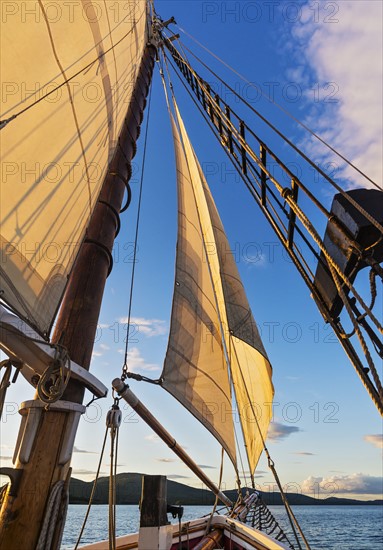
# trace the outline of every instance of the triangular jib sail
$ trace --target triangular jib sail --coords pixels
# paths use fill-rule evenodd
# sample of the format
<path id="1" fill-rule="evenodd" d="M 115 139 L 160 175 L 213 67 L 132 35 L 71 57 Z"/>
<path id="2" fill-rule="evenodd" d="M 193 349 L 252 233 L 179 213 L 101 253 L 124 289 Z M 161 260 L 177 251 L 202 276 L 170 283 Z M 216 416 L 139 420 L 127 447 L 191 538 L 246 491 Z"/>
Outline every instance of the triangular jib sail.
<path id="1" fill-rule="evenodd" d="M 172 118 L 172 123 L 177 166 L 178 200 L 178 236 L 175 283 L 169 342 L 163 373 L 163 386 L 185 406 L 208 428 L 224 447 L 231 459 L 235 463 L 235 442 L 233 424 L 222 419 L 226 412 L 230 414 L 232 404 L 230 384 L 222 341 L 219 329 L 219 314 L 216 305 L 215 292 L 210 271 L 211 267 L 206 254 L 197 199 L 188 162 L 175 121 Z"/>
<path id="2" fill-rule="evenodd" d="M 232 460 L 236 464 L 234 424 L 232 420 L 232 406 L 231 385 L 234 387 L 250 469 L 253 473 L 261 453 L 271 416 L 271 404 L 273 396 L 271 369 L 256 326 L 232 255 L 228 254 L 229 244 L 209 189 L 187 134 L 175 102 L 176 122 L 172 116 L 172 123 L 177 165 L 178 205 L 178 235 L 175 284 L 169 343 L 162 375 L 163 386 L 171 393 L 208 428 L 223 446 Z"/>
<path id="3" fill-rule="evenodd" d="M 12 4 L 12 17 L 4 13 L 0 46 L 9 53 L 2 61 L 2 80 L 6 84 L 2 98 L 1 121 L 10 121 L 3 125 L 0 132 L 2 157 L 1 218 L 0 242 L 2 258 L 1 269 L 1 297 L 23 318 L 44 335 L 49 332 L 69 275 L 98 196 L 109 162 L 113 155 L 130 100 L 147 37 L 146 1 L 127 1 L 79 0 L 75 2 L 53 4 L 48 1 L 25 2 L 18 0 Z"/>

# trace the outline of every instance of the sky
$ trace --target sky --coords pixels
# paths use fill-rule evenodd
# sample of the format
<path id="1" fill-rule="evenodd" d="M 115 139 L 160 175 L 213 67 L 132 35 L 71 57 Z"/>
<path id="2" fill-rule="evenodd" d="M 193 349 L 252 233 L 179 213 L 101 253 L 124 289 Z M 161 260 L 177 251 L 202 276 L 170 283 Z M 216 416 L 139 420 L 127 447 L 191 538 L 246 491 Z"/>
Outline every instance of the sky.
<path id="1" fill-rule="evenodd" d="M 184 121 L 218 207 L 272 366 L 275 391 L 274 412 L 267 445 L 287 492 L 303 492 L 314 497 L 343 496 L 367 499 L 379 498 L 382 490 L 382 425 L 377 411 L 330 330 L 321 317 L 303 282 L 232 168 L 174 77 L 174 85 Z M 347 188 L 368 184 L 360 175 L 335 157 L 265 97 L 269 96 L 320 135 L 377 182 L 382 180 L 382 2 L 350 0 L 322 2 L 258 1 L 227 2 L 175 1 L 157 0 L 157 10 L 164 20 L 174 15 L 178 25 L 244 75 L 255 87 L 250 86 L 225 68 L 181 32 L 181 39 L 318 163 Z M 176 236 L 176 202 L 174 156 L 168 117 L 157 68 L 154 76 L 141 221 L 132 312 L 134 329 L 129 340 L 128 367 L 154 379 L 160 375 L 167 343 L 173 283 Z M 114 269 L 108 280 L 95 343 L 91 371 L 108 385 L 122 370 L 135 221 L 143 144 L 142 131 L 132 175 L 133 202 L 122 218 L 122 230 L 114 247 Z M 123 421 L 120 434 L 119 471 L 154 473 L 197 487 L 202 485 L 128 407 L 123 405 Z M 167 394 L 158 387 L 132 382 L 133 391 L 216 482 L 219 475 L 220 449 L 216 441 Z M 87 481 L 94 478 L 105 427 L 105 415 L 112 402 L 110 397 L 90 405 L 79 426 L 73 458 L 73 476 Z M 19 423 L 18 404 L 34 395 L 22 380 L 8 393 L 2 424 L 1 455 L 3 465 L 8 467 Z M 275 490 L 265 459 L 261 458 L 256 474 L 257 485 L 262 491 Z M 309 182 L 329 207 L 332 197 L 322 181 Z M 234 476 L 229 463 L 225 463 L 223 488 L 234 488 Z M 235 98 L 225 90 L 218 90 L 225 100 L 237 107 Z M 252 116 L 256 131 L 268 138 L 267 130 Z M 279 142 L 274 145 L 290 161 L 289 153 Z M 104 460 L 102 471 L 107 476 L 108 458 Z M 233 415 L 239 431 L 238 417 Z"/>

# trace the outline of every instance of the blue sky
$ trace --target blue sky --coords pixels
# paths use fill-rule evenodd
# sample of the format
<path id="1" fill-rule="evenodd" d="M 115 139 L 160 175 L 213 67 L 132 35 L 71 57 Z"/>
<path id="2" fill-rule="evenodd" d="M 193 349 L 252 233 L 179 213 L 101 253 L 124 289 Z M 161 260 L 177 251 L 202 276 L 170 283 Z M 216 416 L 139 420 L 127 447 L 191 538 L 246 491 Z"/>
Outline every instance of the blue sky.
<path id="1" fill-rule="evenodd" d="M 211 187 L 240 270 L 257 323 L 274 370 L 275 410 L 268 446 L 283 483 L 291 490 L 322 497 L 337 495 L 378 498 L 381 485 L 382 424 L 378 414 L 332 333 L 325 325 L 306 288 L 272 232 L 207 129 L 179 85 L 175 90 L 187 129 Z M 180 2 L 161 0 L 155 3 L 164 20 L 174 14 L 177 23 L 283 106 L 331 142 L 375 180 L 381 181 L 381 57 L 379 30 L 382 3 L 357 1 L 327 2 Z M 133 306 L 135 325 L 129 352 L 130 368 L 154 378 L 160 374 L 167 341 L 173 284 L 176 234 L 176 203 L 174 158 L 170 126 L 157 70 L 153 91 L 138 258 Z M 114 250 L 114 271 L 108 280 L 91 370 L 106 383 L 120 374 L 123 360 L 124 327 L 128 309 L 129 280 L 132 264 L 132 247 L 143 141 L 141 137 L 133 172 L 133 202 L 123 219 L 123 227 Z M 132 382 L 133 390 L 214 480 L 218 479 L 220 450 L 211 436 L 160 388 Z M 197 486 L 201 485 L 135 415 L 125 408 L 119 452 L 120 470 L 167 474 L 170 478 Z M 289 136 L 324 166 L 335 160 L 264 97 L 228 71 L 183 35 L 184 42 Z M 111 404 L 109 398 L 90 407 L 79 428 L 73 461 L 74 477 L 93 479 L 104 430 L 105 412 Z M 18 426 L 17 403 L 34 395 L 22 382 L 9 393 L 2 428 L 1 455 L 9 458 Z M 336 174 L 345 186 L 360 184 L 360 179 L 336 159 Z M 265 462 L 261 458 L 256 479 L 262 491 L 274 487 Z M 320 182 L 314 182 L 316 192 L 330 205 L 329 190 Z M 234 486 L 234 477 L 227 462 L 224 477 L 226 487 Z M 266 131 L 253 116 L 254 128 L 267 138 Z M 234 99 L 223 91 L 229 104 Z M 277 141 L 275 147 L 288 154 Z"/>

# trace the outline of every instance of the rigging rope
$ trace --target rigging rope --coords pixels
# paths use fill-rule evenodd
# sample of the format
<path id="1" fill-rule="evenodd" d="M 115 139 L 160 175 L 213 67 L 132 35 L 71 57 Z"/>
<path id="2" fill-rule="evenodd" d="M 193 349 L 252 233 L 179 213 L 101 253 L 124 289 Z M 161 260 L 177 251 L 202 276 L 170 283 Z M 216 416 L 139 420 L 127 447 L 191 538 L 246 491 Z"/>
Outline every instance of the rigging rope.
<path id="1" fill-rule="evenodd" d="M 94 480 L 92 490 L 90 495 L 87 509 L 82 525 L 76 544 L 74 550 L 77 550 L 81 540 L 89 515 L 93 501 L 101 468 L 104 453 L 106 444 L 109 427 L 106 426 L 104 438 L 103 442 L 100 456 L 97 470 L 95 479 Z"/>
<path id="2" fill-rule="evenodd" d="M 116 480 L 117 466 L 118 444 L 118 436 L 122 418 L 122 414 L 118 404 L 120 399 L 115 397 L 113 407 L 108 411 L 106 423 L 108 428 L 110 429 L 111 445 L 110 452 L 110 465 L 109 488 L 109 550 L 116 550 Z"/>
<path id="3" fill-rule="evenodd" d="M 289 188 L 284 188 L 276 179 L 265 166 L 262 166 L 262 170 L 269 180 L 273 183 L 280 194 L 290 206 L 291 210 L 295 213 L 317 245 L 318 245 L 329 263 L 331 262 L 338 274 L 377 327 L 379 331 L 383 333 L 383 327 L 372 313 L 354 287 L 338 265 L 329 254 L 326 249 L 322 240 L 312 224 L 296 202 Z M 257 156 L 244 140 L 235 127 L 231 127 L 231 121 L 225 113 L 221 112 L 219 106 L 213 102 L 211 106 L 215 111 L 217 116 L 222 116 L 232 133 L 253 160 L 259 165 L 260 160 Z M 350 202 L 355 204 L 358 210 L 376 227 L 383 233 L 383 228 L 377 221 L 352 199 Z M 201 89 L 207 94 L 209 93 L 204 84 L 192 68 L 183 59 L 182 61 L 187 65 L 189 69 L 200 82 Z M 298 179 L 294 178 L 297 183 Z"/>
<path id="4" fill-rule="evenodd" d="M 192 56 L 212 74 L 216 78 L 240 100 L 253 112 L 281 138 L 297 153 L 315 170 L 323 177 L 352 204 L 353 199 L 349 197 L 349 195 L 318 165 L 314 162 L 297 146 L 274 125 L 257 110 L 234 89 L 228 84 L 214 71 L 195 54 L 190 50 L 187 46 L 183 45 L 184 48 L 190 52 Z M 375 182 L 371 182 L 380 190 L 381 188 Z M 180 47 L 182 48 L 182 42 L 179 40 Z M 188 67 L 191 68 L 190 64 L 187 63 Z M 187 59 L 185 55 L 185 60 Z"/>
<path id="5" fill-rule="evenodd" d="M 245 77 L 224 61 L 205 46 L 194 37 L 182 28 L 176 25 L 179 30 L 195 42 L 203 49 L 232 72 L 240 78 L 247 84 L 257 90 L 260 90 L 262 95 L 288 116 L 301 126 L 314 137 L 355 170 L 381 191 L 381 187 L 355 165 L 335 149 L 322 138 L 288 111 L 287 109 L 280 105 L 261 89 L 257 87 Z M 185 45 L 184 47 L 195 57 L 196 57 Z M 261 115 L 254 109 L 251 109 L 259 116 Z M 229 85 L 227 89 L 230 89 Z M 271 127 L 273 126 L 268 123 Z M 245 101 L 241 98 L 245 103 Z M 286 137 L 286 141 L 288 141 Z"/>
<path id="6" fill-rule="evenodd" d="M 319 247 L 326 259 L 329 266 L 333 269 L 348 288 L 354 295 L 356 299 L 378 329 L 383 335 L 383 327 L 356 290 L 355 288 L 339 266 L 329 253 L 326 248 L 323 241 L 310 221 L 298 205 L 292 196 L 290 190 L 285 190 L 280 186 L 279 186 L 281 194 L 300 220 L 310 235 Z"/>
<path id="7" fill-rule="evenodd" d="M 364 386 L 380 412 L 382 412 L 382 405 L 377 399 L 377 394 L 373 394 L 375 389 L 368 378 L 364 378 L 360 372 L 361 364 L 359 359 L 349 342 L 347 347 L 342 340 L 342 331 L 340 327 L 332 321 L 330 321 L 332 326 L 354 367 Z M 184 81 L 181 78 L 170 59 L 169 61 L 181 83 L 194 103 L 216 138 L 220 142 L 219 134 L 215 132 L 216 128 L 211 121 L 206 115 L 194 97 Z M 295 259 L 294 255 L 291 255 L 295 265 L 311 292 L 318 298 L 321 298 L 317 293 L 317 289 L 306 273 L 302 265 Z M 244 179 L 246 185 L 252 194 L 253 194 L 251 182 L 248 183 L 244 178 L 239 166 L 234 163 L 233 159 L 228 150 L 229 149 L 224 148 L 225 152 L 240 176 Z M 267 209 L 265 212 L 267 218 L 284 246 L 286 245 L 284 237 L 272 220 L 268 214 Z M 301 229 L 297 226 L 296 228 L 301 236 L 306 242 L 306 238 L 301 233 Z M 378 229 L 382 226 L 373 219 L 375 225 Z M 359 207 L 359 211 L 363 214 L 363 209 Z M 299 250 L 296 250 L 300 257 L 302 256 Z M 302 259 L 305 264 L 307 270 L 307 265 L 303 258 Z M 354 200 L 350 200 L 351 204 L 355 202 Z M 367 218 L 372 216 L 367 215 Z M 286 250 L 290 253 L 289 249 Z"/>
<path id="8" fill-rule="evenodd" d="M 139 233 L 142 198 L 144 178 L 148 135 L 152 89 L 152 86 L 149 93 L 148 108 L 148 112 L 145 133 L 142 162 L 142 168 L 141 172 L 139 194 L 137 215 L 136 222 L 134 242 L 133 261 L 129 296 L 128 319 L 126 333 L 126 338 L 124 360 L 121 379 L 125 381 L 129 372 L 127 363 L 128 357 L 129 337 L 133 296 L 135 277 L 135 271 L 137 252 L 137 245 Z"/>
<path id="9" fill-rule="evenodd" d="M 237 450 L 238 451 L 241 467 L 242 473 L 245 485 L 246 487 L 247 485 L 247 478 L 244 466 L 242 455 L 239 444 L 237 431 L 234 426 L 234 432 Z M 237 481 L 238 491 L 240 494 L 241 487 L 241 483 L 239 475 L 239 473 L 237 473 Z M 233 389 L 234 387 L 234 382 L 233 384 Z"/>
<path id="10" fill-rule="evenodd" d="M 219 500 L 219 498 L 217 494 L 215 500 L 215 501 L 211 512 L 207 523 L 205 531 L 204 536 L 206 536 L 210 530 L 211 523 L 217 507 Z M 221 461 L 218 486 L 219 491 L 221 491 L 221 487 L 223 475 L 224 457 L 224 449 L 225 448 L 221 447 Z M 228 509 L 227 506 L 226 509 Z"/>
<path id="11" fill-rule="evenodd" d="M 218 119 L 222 118 L 230 132 L 238 141 L 242 150 L 246 152 L 256 163 L 260 168 L 265 177 L 273 183 L 281 194 L 284 190 L 270 172 L 253 151 L 247 144 L 242 136 L 233 125 L 228 115 L 221 110 L 219 104 L 215 101 L 209 102 L 210 109 L 213 109 Z M 373 225 L 383 234 L 383 226 L 361 206 L 345 191 L 333 180 L 318 167 L 316 167 L 317 171 L 322 174 L 333 187 L 369 221 Z M 276 157 L 270 149 L 266 147 L 263 143 L 250 128 L 246 126 L 248 130 L 260 144 L 264 146 L 272 157 L 280 164 L 282 168 L 292 180 L 303 189 L 308 196 L 323 213 L 327 216 L 329 220 L 333 218 L 324 208 L 321 204 L 294 174 Z M 178 61 L 188 68 L 191 73 L 199 84 L 201 91 L 204 95 L 209 97 L 210 91 L 205 83 L 193 69 L 189 63 L 184 59 L 174 47 L 167 45 L 170 50 L 177 63 Z M 191 95 L 177 71 L 175 72 L 190 95 Z M 232 110 L 233 114 L 240 120 L 239 116 Z M 280 134 L 284 139 L 288 141 L 283 134 Z M 216 136 L 215 132 L 209 123 L 209 125 Z M 216 130 L 215 121 L 213 121 L 215 130 Z M 240 171 L 240 176 L 243 177 Z M 302 154 L 305 159 L 306 157 Z"/>
<path id="12" fill-rule="evenodd" d="M 280 193 L 282 188 L 274 176 L 270 173 L 248 145 L 237 129 L 233 126 L 231 121 L 227 114 L 221 111 L 219 104 L 214 101 L 210 103 L 210 108 L 214 110 L 218 119 L 222 118 L 232 133 L 249 156 L 260 166 L 263 173 L 277 188 Z M 312 164 L 321 175 L 323 175 L 332 186 L 351 204 L 373 225 L 383 234 L 383 226 L 360 205 L 329 176 L 313 163 Z M 174 48 L 177 53 L 178 60 L 185 65 L 199 83 L 201 89 L 205 95 L 209 96 L 210 92 L 205 83 L 186 60 L 180 56 L 179 52 Z M 315 202 L 320 209 L 324 208 L 314 197 L 296 176 L 290 172 L 286 166 L 282 164 L 283 169 L 299 186 L 303 188 L 311 200 Z M 263 143 L 250 128 L 247 125 L 246 127 L 259 143 Z M 280 163 L 281 162 L 268 147 L 267 149 L 270 155 Z M 291 143 L 284 135 L 279 133 L 287 143 Z M 232 111 L 232 112 L 240 120 L 242 119 Z M 305 158 L 305 154 L 299 153 Z M 175 71 L 178 77 L 178 72 Z"/>
<path id="13" fill-rule="evenodd" d="M 341 298 L 352 323 L 359 340 L 376 385 L 381 402 L 380 407 L 383 403 L 383 389 L 379 374 L 376 368 L 360 328 L 358 321 L 353 312 L 348 299 L 339 280 L 339 278 L 333 266 L 329 263 L 331 274 L 337 289 L 338 293 Z M 376 402 L 375 396 L 367 389 L 372 399 Z"/>
<path id="14" fill-rule="evenodd" d="M 379 410 L 382 411 L 382 406 L 377 399 L 377 394 L 373 394 L 375 389 L 370 380 L 363 377 L 360 371 L 361 367 L 360 359 L 349 342 L 347 346 L 342 339 L 342 331 L 339 326 L 331 320 L 330 322 L 335 332 L 346 352 L 352 364 L 356 370 L 364 386 Z M 170 58 L 169 62 L 183 86 L 213 133 L 219 143 L 221 143 L 219 134 L 215 132 L 216 128 L 204 112 L 199 104 L 175 68 Z M 310 279 L 302 266 L 289 249 L 287 249 L 296 267 L 312 293 L 319 299 L 318 303 L 322 303 L 316 289 L 315 285 Z M 223 148 L 226 154 L 239 174 L 239 176 L 243 178 L 246 185 L 254 197 L 252 185 L 250 181 L 245 180 L 239 166 L 234 161 L 227 148 Z M 284 246 L 286 246 L 285 238 L 270 216 L 268 210 L 265 210 L 266 217 L 269 222 Z M 371 218 L 355 201 L 346 195 L 350 203 L 354 205 L 367 219 Z M 380 230 L 381 226 L 376 220 L 372 218 L 373 225 Z M 296 228 L 306 243 L 306 237 L 303 236 L 299 227 Z M 299 250 L 296 250 L 300 257 L 302 256 Z M 302 258 L 305 264 L 307 269 L 306 261 Z M 355 287 L 351 287 L 352 292 Z M 324 312 L 319 308 L 322 314 Z M 276 198 L 272 192 L 274 198 Z"/>
<path id="15" fill-rule="evenodd" d="M 257 415 L 246 384 L 235 346 L 233 346 L 234 352 L 236 356 L 237 363 L 239 366 L 239 371 L 243 379 L 244 385 L 249 403 L 255 422 L 268 462 L 269 467 L 273 474 L 281 494 L 282 500 L 285 506 L 286 512 L 298 545 L 299 549 L 302 548 L 294 526 L 294 523 L 299 532 L 308 550 L 310 550 L 309 544 L 289 504 L 275 468 L 275 464 L 270 455 L 258 421 Z M 233 337 L 230 334 L 230 342 Z"/>

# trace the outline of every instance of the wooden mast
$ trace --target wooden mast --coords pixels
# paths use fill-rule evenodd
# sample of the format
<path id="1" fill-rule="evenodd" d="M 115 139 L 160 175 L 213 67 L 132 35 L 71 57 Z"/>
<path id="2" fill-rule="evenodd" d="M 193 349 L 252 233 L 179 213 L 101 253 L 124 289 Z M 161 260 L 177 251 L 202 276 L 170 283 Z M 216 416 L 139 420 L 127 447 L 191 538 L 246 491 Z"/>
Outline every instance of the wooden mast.
<path id="1" fill-rule="evenodd" d="M 52 550 L 59 548 L 66 512 L 68 484 L 63 481 L 69 479 L 71 457 L 80 413 L 86 409 L 81 405 L 85 388 L 77 381 L 71 381 L 58 407 L 52 405 L 47 412 L 38 400 L 27 402 L 22 407 L 25 420 L 20 429 L 16 462 L 12 477 L 15 481 L 10 484 L 3 500 L 0 515 L 0 547 L 5 549 L 42 550 Z M 65 346 L 72 360 L 89 371 L 90 362 L 105 283 L 112 266 L 112 247 L 119 225 L 119 215 L 126 187 L 131 175 L 131 161 L 134 156 L 152 74 L 156 52 L 154 45 L 148 44 L 145 50 L 116 151 L 103 184 L 99 199 L 92 216 L 86 237 L 82 245 L 67 288 L 52 341 Z M 50 495 L 52 504 L 57 504 L 58 518 L 53 521 L 56 525 L 55 532 L 44 537 L 45 521 L 51 512 L 48 504 Z M 58 496 L 53 499 L 56 490 Z"/>

